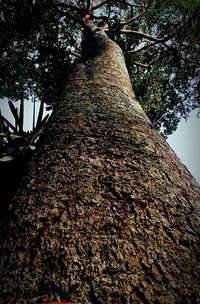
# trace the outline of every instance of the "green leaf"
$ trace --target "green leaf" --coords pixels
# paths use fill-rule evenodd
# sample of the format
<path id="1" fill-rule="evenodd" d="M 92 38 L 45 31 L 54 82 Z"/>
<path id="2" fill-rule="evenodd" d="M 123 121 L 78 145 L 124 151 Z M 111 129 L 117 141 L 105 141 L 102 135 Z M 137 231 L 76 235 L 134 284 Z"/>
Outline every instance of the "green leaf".
<path id="1" fill-rule="evenodd" d="M 41 134 L 45 128 L 46 126 L 47 121 L 49 117 L 49 114 L 47 114 L 40 122 L 38 119 L 37 124 L 34 130 L 33 129 L 34 133 Z"/>
<path id="2" fill-rule="evenodd" d="M 33 152 L 36 148 L 37 147 L 33 145 L 29 145 L 29 147 Z"/>
<path id="3" fill-rule="evenodd" d="M 9 99 L 9 106 L 14 118 L 15 118 L 16 126 L 17 124 L 19 128 L 19 132 L 23 132 L 23 121 L 21 121 L 20 117 L 19 117 L 17 109 L 16 109 L 13 104 Z"/>
<path id="4" fill-rule="evenodd" d="M 45 103 L 41 102 L 38 115 L 37 122 L 35 128 L 37 131 L 38 129 L 38 128 L 41 123 L 44 109 L 44 104 Z"/>
<path id="5" fill-rule="evenodd" d="M 20 105 L 19 120 L 20 118 L 19 132 L 22 133 L 23 131 L 23 127 L 24 113 L 24 99 L 21 99 Z"/>
<path id="6" fill-rule="evenodd" d="M 17 130 L 15 126 L 13 126 L 13 124 L 8 121 L 1 113 L 0 116 L 0 123 L 2 124 L 3 122 L 3 124 L 6 128 L 8 132 L 9 133 L 8 127 L 9 128 L 11 129 L 15 132 L 17 132 Z"/>
<path id="7" fill-rule="evenodd" d="M 6 134 L 1 132 L 0 135 L 0 136 L 4 137 L 8 135 Z"/>
<path id="8" fill-rule="evenodd" d="M 0 159 L 1 162 L 6 162 L 14 160 L 14 157 L 13 157 L 9 155 L 5 156 L 1 158 Z"/>
<path id="9" fill-rule="evenodd" d="M 24 138 L 24 136 L 13 134 L 11 134 L 10 137 L 12 139 Z"/>

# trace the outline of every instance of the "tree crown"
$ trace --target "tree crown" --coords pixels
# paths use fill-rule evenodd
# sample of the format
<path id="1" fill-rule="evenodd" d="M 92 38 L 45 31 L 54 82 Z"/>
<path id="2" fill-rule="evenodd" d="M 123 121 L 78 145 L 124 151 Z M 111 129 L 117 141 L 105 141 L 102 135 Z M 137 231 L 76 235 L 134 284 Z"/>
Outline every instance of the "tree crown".
<path id="1" fill-rule="evenodd" d="M 199 54 L 199 22 L 200 6 L 199 1 L 170 0 L 164 1 L 159 0 L 133 1 L 126 0 L 62 1 L 53 0 L 43 1 L 15 1 L 6 0 L 0 3 L 1 13 L 1 44 L 0 63 L 2 74 L 0 82 L 0 98 L 6 97 L 13 100 L 24 99 L 31 95 L 37 96 L 41 101 L 51 105 L 55 105 L 66 81 L 66 76 L 69 72 L 70 66 L 74 59 L 81 55 L 80 42 L 80 32 L 82 28 L 87 28 L 84 17 L 88 15 L 95 25 L 105 30 L 108 35 L 122 47 L 136 94 L 145 111 L 156 128 L 161 130 L 166 135 L 175 130 L 181 117 L 187 118 L 192 109 L 199 107 L 199 67 L 200 63 Z"/>

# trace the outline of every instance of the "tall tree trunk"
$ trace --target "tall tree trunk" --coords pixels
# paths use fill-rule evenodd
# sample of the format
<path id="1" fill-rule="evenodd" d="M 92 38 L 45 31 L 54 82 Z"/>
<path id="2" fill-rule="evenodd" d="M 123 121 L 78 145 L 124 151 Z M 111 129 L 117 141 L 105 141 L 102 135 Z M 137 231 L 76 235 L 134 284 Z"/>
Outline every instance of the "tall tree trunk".
<path id="1" fill-rule="evenodd" d="M 10 219 L 2 240 L 1 275 L 1 303 L 43 303 L 56 300 L 80 302 L 84 304 L 107 303 L 111 304 L 126 303 L 200 303 L 200 189 L 197 183 L 173 152 L 165 141 L 153 128 L 134 96 L 121 49 L 97 28 L 83 42 L 83 59 L 75 65 L 64 93 L 64 97 L 60 102 L 51 121 L 42 147 L 33 161 L 25 178 L 10 207 Z"/>

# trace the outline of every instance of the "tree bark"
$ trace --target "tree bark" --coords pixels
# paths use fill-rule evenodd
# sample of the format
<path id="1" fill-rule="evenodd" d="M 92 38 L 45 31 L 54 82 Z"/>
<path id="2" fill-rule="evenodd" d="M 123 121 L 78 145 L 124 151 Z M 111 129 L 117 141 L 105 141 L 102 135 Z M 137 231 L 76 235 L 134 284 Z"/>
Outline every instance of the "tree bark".
<path id="1" fill-rule="evenodd" d="M 10 206 L 10 217 L 1 239 L 1 292 L 0 303 L 44 303 L 52 301 L 71 301 L 85 304 L 112 303 L 140 304 L 155 303 L 200 303 L 200 187 L 165 141 L 154 129 L 138 103 L 133 92 L 121 49 L 97 28 L 83 40 L 83 59 L 74 65 L 63 95 L 51 120 L 43 145 L 33 161 L 25 177 Z"/>

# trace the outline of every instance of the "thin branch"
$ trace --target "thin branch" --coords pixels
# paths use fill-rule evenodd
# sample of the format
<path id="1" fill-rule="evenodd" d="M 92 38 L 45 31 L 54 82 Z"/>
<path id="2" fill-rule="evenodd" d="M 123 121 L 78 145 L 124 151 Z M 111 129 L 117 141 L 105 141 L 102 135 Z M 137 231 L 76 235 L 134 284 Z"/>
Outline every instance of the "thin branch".
<path id="1" fill-rule="evenodd" d="M 92 2 L 94 1 L 90 0 L 87 0 L 87 5 L 85 13 L 86 15 L 90 15 L 91 14 L 92 6 Z"/>
<path id="2" fill-rule="evenodd" d="M 121 29 L 120 32 L 123 33 L 128 33 L 133 34 L 140 37 L 153 41 L 158 42 L 162 42 L 163 40 L 163 39 L 151 36 L 151 35 L 143 33 L 143 32 L 136 31 L 129 29 Z"/>
<path id="3" fill-rule="evenodd" d="M 129 53 L 136 53 L 140 51 L 144 50 L 155 45 L 159 43 L 163 44 L 165 47 L 169 48 L 167 44 L 165 43 L 177 35 L 180 31 L 184 29 L 184 28 L 192 19 L 195 15 L 194 13 L 187 21 L 178 28 L 174 29 L 169 35 L 163 38 L 157 38 L 149 39 L 150 40 L 154 41 L 153 43 L 147 44 L 144 46 L 140 48 L 126 52 Z M 148 39 L 147 37 L 144 37 L 148 34 L 141 33 L 140 36 Z M 133 32 L 133 34 L 136 34 L 134 31 Z M 194 63 L 196 62 L 192 62 L 190 63 Z M 197 62 L 196 64 L 198 64 Z"/>
<path id="4" fill-rule="evenodd" d="M 112 24 L 114 25 L 109 24 L 108 19 L 108 17 L 102 16 L 93 16 L 94 18 L 99 19 L 106 20 L 108 25 L 108 26 L 103 27 L 102 29 L 105 30 L 110 29 L 108 30 L 115 29 L 120 28 L 126 25 L 134 22 L 138 20 L 146 11 L 145 9 L 144 11 L 135 17 L 131 18 L 130 18 L 127 20 L 121 21 L 118 23 Z"/>
<path id="5" fill-rule="evenodd" d="M 186 63 L 188 63 L 198 65 L 200 66 L 200 61 L 196 61 L 188 59 L 183 57 L 179 54 L 177 52 L 177 55 L 180 59 Z"/>
<path id="6" fill-rule="evenodd" d="M 106 24 L 107 22 L 107 26 L 103 27 L 99 27 L 103 30 L 106 29 L 108 29 L 108 32 L 112 27 L 112 26 L 109 21 L 109 18 L 106 16 L 98 16 L 92 15 L 93 20 L 97 19 L 95 20 L 101 20 L 105 22 Z"/>
<path id="7" fill-rule="evenodd" d="M 53 3 L 54 2 L 51 2 L 53 6 L 60 15 L 61 16 L 66 16 L 70 19 L 76 22 L 82 26 L 84 27 L 85 26 L 83 21 L 73 15 L 70 14 L 70 11 L 63 11 L 59 9 L 58 5 Z M 71 6 L 70 4 L 69 6 Z M 82 10 L 81 11 L 82 13 Z"/>
<path id="8" fill-rule="evenodd" d="M 153 41 L 153 43 L 147 44 L 144 46 L 135 50 L 128 51 L 127 53 L 136 53 L 142 50 L 144 50 L 157 44 L 160 43 L 166 46 L 167 46 L 165 43 L 174 37 L 186 27 L 190 22 L 197 14 L 199 10 L 198 10 L 183 23 L 180 27 L 176 27 L 169 35 L 163 38 L 159 38 L 146 34 L 142 32 L 135 31 L 130 29 L 121 29 L 120 31 L 123 33 L 128 33 L 133 34 L 139 37 L 147 39 L 151 41 Z M 140 16 L 144 14 L 146 10 L 139 15 L 134 18 L 124 21 L 120 22 L 121 25 L 125 25 L 135 21 L 136 19 L 140 18 Z M 101 28 L 106 31 L 109 30 L 109 29 L 110 28 L 106 27 Z M 194 61 L 190 61 L 191 63 L 196 63 L 194 62 Z M 197 65 L 199 63 L 197 62 L 196 62 Z"/>
<path id="9" fill-rule="evenodd" d="M 52 0 L 51 2 L 54 6 L 55 8 L 55 6 L 66 9 L 71 9 L 69 10 L 75 11 L 80 14 L 82 15 L 83 13 L 83 9 L 82 9 L 76 4 L 74 5 L 62 3 L 54 3 Z"/>
<path id="10" fill-rule="evenodd" d="M 85 25 L 83 21 L 76 17 L 66 12 L 67 13 L 63 13 L 63 16 L 66 16 L 70 19 L 78 23 L 79 24 L 83 27 L 85 27 Z"/>
<path id="11" fill-rule="evenodd" d="M 100 8 L 101 7 L 109 2 L 109 0 L 104 0 L 98 3 L 92 7 L 92 11 L 93 11 Z"/>
<path id="12" fill-rule="evenodd" d="M 175 56 L 173 57 L 177 57 L 181 60 L 187 63 L 198 65 L 200 65 L 200 62 L 188 59 L 182 56 L 180 52 L 174 49 L 170 48 L 170 46 L 169 46 L 165 43 L 161 43 Z"/>
<path id="13" fill-rule="evenodd" d="M 149 43 L 149 42 L 144 45 L 145 46 L 132 50 L 124 52 L 126 53 L 130 53 L 134 54 L 141 51 L 149 48 L 161 42 L 153 42 Z"/>
<path id="14" fill-rule="evenodd" d="M 69 55 L 71 55 L 75 57 L 80 58 L 81 56 L 82 55 L 76 52 L 70 51 L 69 50 L 65 52 Z"/>
<path id="15" fill-rule="evenodd" d="M 99 20 L 97 19 L 101 20 L 99 19 L 104 20 L 107 22 L 108 21 L 108 17 L 106 16 L 100 16 L 92 15 L 93 20 L 94 19 L 95 19 Z"/>
<path id="16" fill-rule="evenodd" d="M 102 29 L 104 31 L 109 32 L 110 29 L 109 26 L 104 26 L 99 28 Z"/>
<path id="17" fill-rule="evenodd" d="M 146 64 L 139 62 L 135 61 L 132 63 L 140 67 L 147 69 L 149 69 L 152 64 L 158 60 L 159 60 L 160 57 L 158 56 L 153 59 L 147 64 Z"/>
<path id="18" fill-rule="evenodd" d="M 149 45 L 145 46 L 139 49 L 137 49 L 134 51 L 129 51 L 133 53 L 147 48 L 150 46 L 154 45 L 158 43 L 161 43 L 166 46 L 165 43 L 174 37 L 181 31 L 182 31 L 189 22 L 193 19 L 196 14 L 195 12 L 184 24 L 183 24 L 178 28 L 174 29 L 169 35 L 163 38 L 160 38 L 154 37 L 150 35 L 146 34 L 142 32 L 135 31 L 130 29 L 121 29 L 121 32 L 124 33 L 130 33 L 140 37 L 145 38 L 147 39 L 156 42 Z"/>
<path id="19" fill-rule="evenodd" d="M 200 65 L 200 62 L 188 59 L 183 57 L 180 53 L 180 52 L 174 49 L 171 49 L 169 45 L 168 45 L 165 43 L 174 37 L 184 29 L 193 19 L 197 15 L 200 10 L 200 9 L 199 9 L 184 22 L 180 27 L 176 27 L 172 32 L 172 33 L 167 36 L 168 37 L 163 38 L 161 42 L 163 46 L 165 46 L 172 54 L 180 59 L 185 62 L 188 63 L 199 65 Z"/>
<path id="20" fill-rule="evenodd" d="M 144 5 L 138 4 L 139 5 L 134 4 L 130 4 L 129 2 L 127 3 L 126 4 L 132 8 L 136 8 L 139 9 L 143 8 L 147 8 L 151 5 L 147 4 L 147 6 L 144 2 Z"/>
<path id="21" fill-rule="evenodd" d="M 174 37 L 186 27 L 190 21 L 192 21 L 193 18 L 196 17 L 196 16 L 200 10 L 200 9 L 198 10 L 193 14 L 179 27 L 177 26 L 172 32 L 172 33 L 167 36 L 168 37 L 163 38 L 163 42 L 165 42 L 169 40 Z"/>
<path id="22" fill-rule="evenodd" d="M 140 67 L 147 69 L 148 69 L 148 65 L 146 64 L 144 64 L 140 62 L 134 61 L 133 64 Z"/>
<path id="23" fill-rule="evenodd" d="M 131 18 L 127 20 L 121 21 L 120 24 L 121 25 L 123 26 L 128 24 L 133 23 L 139 19 L 140 19 L 141 16 L 145 14 L 144 13 L 147 11 L 145 9 L 144 11 L 135 17 Z"/>

